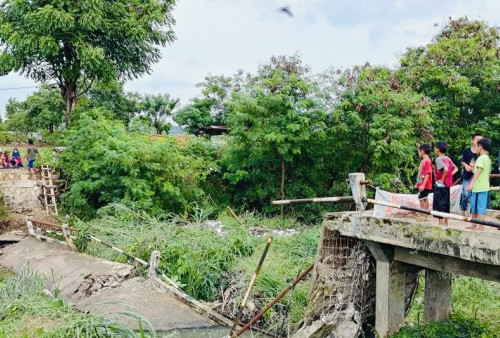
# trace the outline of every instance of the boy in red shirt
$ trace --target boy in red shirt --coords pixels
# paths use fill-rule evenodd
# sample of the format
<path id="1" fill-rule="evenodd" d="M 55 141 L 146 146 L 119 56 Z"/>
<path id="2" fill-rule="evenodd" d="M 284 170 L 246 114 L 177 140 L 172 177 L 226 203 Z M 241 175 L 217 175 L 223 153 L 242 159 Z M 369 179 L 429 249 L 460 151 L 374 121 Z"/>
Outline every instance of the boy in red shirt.
<path id="1" fill-rule="evenodd" d="M 433 210 L 446 213 L 450 213 L 450 188 L 453 183 L 453 175 L 459 170 L 450 158 L 445 155 L 448 147 L 445 141 L 438 141 L 435 147 L 434 151 L 437 156 L 435 160 L 435 172 L 434 170 L 435 182 L 433 204 Z M 439 225 L 448 226 L 448 218 L 437 217 L 439 218 Z"/>
<path id="2" fill-rule="evenodd" d="M 419 156 L 422 160 L 419 166 L 419 172 L 417 182 L 415 186 L 419 191 L 418 197 L 420 203 L 420 207 L 424 209 L 429 209 L 429 205 L 428 196 L 432 191 L 432 162 L 429 156 L 432 147 L 428 144 L 423 144 L 419 146 L 418 151 Z"/>

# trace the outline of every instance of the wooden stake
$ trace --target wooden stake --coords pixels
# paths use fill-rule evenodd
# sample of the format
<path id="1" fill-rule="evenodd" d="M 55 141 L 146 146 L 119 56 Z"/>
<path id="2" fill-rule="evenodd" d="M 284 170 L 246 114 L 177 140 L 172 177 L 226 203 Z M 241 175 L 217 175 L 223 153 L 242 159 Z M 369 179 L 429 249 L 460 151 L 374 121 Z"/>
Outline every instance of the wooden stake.
<path id="1" fill-rule="evenodd" d="M 241 221 L 231 208 L 230 206 L 227 206 L 227 208 L 230 213 L 240 224 L 241 225 L 243 225 L 242 221 Z"/>
<path id="2" fill-rule="evenodd" d="M 261 317 L 276 303 L 287 293 L 301 280 L 313 269 L 314 265 L 315 264 L 312 264 L 303 272 L 286 288 L 274 299 L 267 305 L 249 322 L 240 329 L 236 334 L 236 336 L 239 336 L 247 330 L 253 324 Z"/>
<path id="3" fill-rule="evenodd" d="M 237 333 L 235 331 L 238 325 L 238 323 L 242 315 L 244 308 L 252 290 L 261 268 L 270 246 L 273 240 L 273 237 L 269 237 L 266 246 L 254 273 L 249 286 L 243 300 L 236 317 L 234 320 L 234 323 L 229 334 L 230 337 L 237 337 Z"/>

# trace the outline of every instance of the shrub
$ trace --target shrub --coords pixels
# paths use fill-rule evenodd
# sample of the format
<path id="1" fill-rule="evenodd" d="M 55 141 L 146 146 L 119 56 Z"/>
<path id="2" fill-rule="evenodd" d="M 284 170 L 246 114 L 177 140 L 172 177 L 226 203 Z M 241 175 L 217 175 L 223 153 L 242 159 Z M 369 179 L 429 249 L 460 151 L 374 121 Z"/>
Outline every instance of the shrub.
<path id="1" fill-rule="evenodd" d="M 94 119 L 92 115 L 99 115 L 99 110 L 94 110 L 86 114 L 82 114 L 71 129 L 65 141 L 67 148 L 58 159 L 57 165 L 65 175 L 69 188 L 62 196 L 63 205 L 71 212 L 80 217 L 92 216 L 96 210 L 110 203 L 121 203 L 134 206 L 148 212 L 159 212 L 163 210 L 179 214 L 187 212 L 193 203 L 202 199 L 204 193 L 198 184 L 205 180 L 210 171 L 210 163 L 204 157 L 191 155 L 189 141 L 185 144 L 177 144 L 174 139 L 151 141 L 148 136 L 129 133 L 121 122 L 109 120 L 100 116 Z"/>

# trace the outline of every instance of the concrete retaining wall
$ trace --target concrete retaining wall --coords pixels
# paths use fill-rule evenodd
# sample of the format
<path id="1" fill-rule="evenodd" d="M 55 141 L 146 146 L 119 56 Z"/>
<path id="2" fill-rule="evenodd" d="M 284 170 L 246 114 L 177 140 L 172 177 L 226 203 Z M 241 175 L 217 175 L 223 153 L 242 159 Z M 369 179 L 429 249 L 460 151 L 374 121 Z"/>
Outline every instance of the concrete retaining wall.
<path id="1" fill-rule="evenodd" d="M 36 179 L 30 179 L 29 170 L 21 167 L 20 169 L 0 169 L 0 184 L 5 206 L 10 210 L 17 212 L 30 212 L 36 209 L 42 209 L 43 206 L 40 200 L 41 192 L 41 182 Z"/>

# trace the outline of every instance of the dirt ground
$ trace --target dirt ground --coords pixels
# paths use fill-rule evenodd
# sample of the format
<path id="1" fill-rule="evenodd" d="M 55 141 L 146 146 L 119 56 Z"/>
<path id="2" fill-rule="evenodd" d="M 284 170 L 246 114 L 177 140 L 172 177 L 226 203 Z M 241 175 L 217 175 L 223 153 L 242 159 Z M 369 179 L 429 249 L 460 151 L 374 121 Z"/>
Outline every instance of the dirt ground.
<path id="1" fill-rule="evenodd" d="M 9 220 L 2 222 L 0 222 L 0 234 L 1 234 L 15 230 L 20 230 L 27 233 L 26 221 L 26 217 L 31 217 L 35 219 L 40 221 L 45 222 L 59 223 L 55 216 L 46 214 L 45 210 L 36 210 L 29 214 L 24 214 L 12 212 L 9 213 Z"/>

